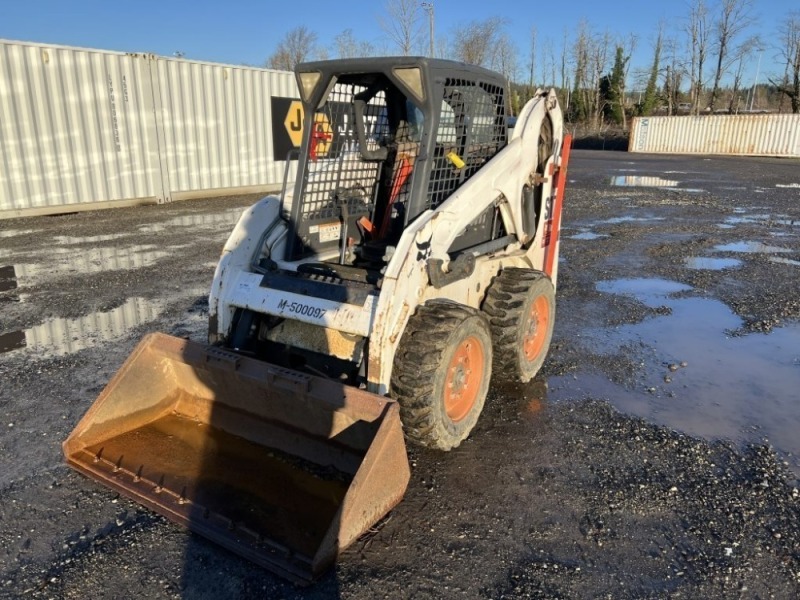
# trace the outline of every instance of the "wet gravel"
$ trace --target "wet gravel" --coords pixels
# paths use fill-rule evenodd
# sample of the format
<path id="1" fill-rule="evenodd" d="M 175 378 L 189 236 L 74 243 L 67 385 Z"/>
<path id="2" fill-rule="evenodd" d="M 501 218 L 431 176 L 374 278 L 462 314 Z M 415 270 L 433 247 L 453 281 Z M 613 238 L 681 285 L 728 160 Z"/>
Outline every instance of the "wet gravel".
<path id="1" fill-rule="evenodd" d="M 670 417 L 668 402 L 704 411 L 694 374 L 702 366 L 686 359 L 690 345 L 709 340 L 687 339 L 687 352 L 665 352 L 657 340 L 635 340 L 607 350 L 608 340 L 630 328 L 682 317 L 683 301 L 717 300 L 729 308 L 731 328 L 719 332 L 719 345 L 769 340 L 792 331 L 800 319 L 800 266 L 772 261 L 775 256 L 800 261 L 800 190 L 785 186 L 800 180 L 797 160 L 666 157 L 575 151 L 564 218 L 565 236 L 588 230 L 604 237 L 563 240 L 557 323 L 551 355 L 541 376 L 525 387 L 496 384 L 475 433 L 457 450 L 444 454 L 411 448 L 412 479 L 405 499 L 386 519 L 344 553 L 336 567 L 312 588 L 299 589 L 69 470 L 62 463 L 60 444 L 143 334 L 155 330 L 202 340 L 207 314 L 206 294 L 216 259 L 239 209 L 254 199 L 239 197 L 54 217 L 0 222 L 0 264 L 16 267 L 0 274 L 0 597 L 63 598 L 302 598 L 436 597 L 441 598 L 792 598 L 800 596 L 800 505 L 796 451 L 770 422 L 743 412 L 757 427 L 733 430 L 734 435 L 697 437 L 680 432 Z M 682 284 L 681 291 L 652 294 L 611 293 L 597 283 L 631 279 Z M 676 188 L 612 187 L 608 180 L 632 172 L 680 181 Z M 796 397 L 758 397 L 762 406 L 775 402 L 793 430 L 798 427 Z M 736 258 L 742 265 L 715 270 L 687 268 L 686 257 Z M 720 252 L 716 246 L 754 240 L 789 252 Z M 781 378 L 800 372 L 800 346 L 791 346 L 773 360 L 787 360 Z M 721 406 L 733 392 L 717 381 Z M 115 256 L 93 253 L 104 247 Z"/>

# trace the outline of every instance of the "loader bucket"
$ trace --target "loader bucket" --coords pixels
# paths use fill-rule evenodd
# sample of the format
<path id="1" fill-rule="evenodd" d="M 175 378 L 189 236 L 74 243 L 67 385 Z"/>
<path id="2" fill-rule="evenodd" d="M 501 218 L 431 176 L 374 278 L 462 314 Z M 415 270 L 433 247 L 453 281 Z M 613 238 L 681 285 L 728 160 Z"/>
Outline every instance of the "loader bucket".
<path id="1" fill-rule="evenodd" d="M 297 583 L 309 583 L 335 560 L 336 555 L 383 517 L 403 496 L 410 476 L 397 404 L 389 399 L 329 380 L 282 368 L 215 348 L 160 334 L 152 334 L 143 339 L 62 446 L 68 463 L 74 468 L 221 545 Z"/>

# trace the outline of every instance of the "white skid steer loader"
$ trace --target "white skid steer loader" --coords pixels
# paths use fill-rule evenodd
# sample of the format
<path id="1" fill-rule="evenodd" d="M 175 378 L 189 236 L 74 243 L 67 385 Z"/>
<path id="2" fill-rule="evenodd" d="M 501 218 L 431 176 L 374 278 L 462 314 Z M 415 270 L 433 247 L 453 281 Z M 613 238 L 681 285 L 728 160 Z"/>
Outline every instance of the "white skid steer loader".
<path id="1" fill-rule="evenodd" d="M 338 60 L 300 64 L 296 74 L 303 106 L 303 134 L 293 189 L 265 198 L 244 212 L 225 246 L 212 283 L 208 347 L 156 333 L 144 339 L 63 445 L 68 462 L 74 467 L 282 575 L 300 582 L 311 581 L 348 545 L 400 502 L 410 476 L 403 439 L 444 451 L 455 447 L 470 434 L 482 411 L 491 377 L 528 381 L 538 372 L 548 351 L 554 323 L 560 218 L 570 143 L 554 91 L 540 91 L 523 107 L 512 130 L 508 126 L 508 92 L 504 78 L 487 70 L 450 61 L 405 57 Z"/>

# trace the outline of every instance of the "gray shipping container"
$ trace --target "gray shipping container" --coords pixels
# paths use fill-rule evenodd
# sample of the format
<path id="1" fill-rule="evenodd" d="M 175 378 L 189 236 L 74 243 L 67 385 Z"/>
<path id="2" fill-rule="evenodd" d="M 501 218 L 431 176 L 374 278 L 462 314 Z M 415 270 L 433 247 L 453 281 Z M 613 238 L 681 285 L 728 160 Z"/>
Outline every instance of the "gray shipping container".
<path id="1" fill-rule="evenodd" d="M 273 157 L 272 98 L 299 98 L 293 73 L 160 57 L 150 54 L 135 54 L 0 40 L 0 218 L 81 210 L 231 193 L 263 192 L 278 189 L 284 178 L 285 156 Z"/>
<path id="2" fill-rule="evenodd" d="M 800 157 L 800 114 L 749 114 L 741 115 L 660 116 L 634 118 L 629 143 L 629 152 L 681 154 L 703 154 Z"/>

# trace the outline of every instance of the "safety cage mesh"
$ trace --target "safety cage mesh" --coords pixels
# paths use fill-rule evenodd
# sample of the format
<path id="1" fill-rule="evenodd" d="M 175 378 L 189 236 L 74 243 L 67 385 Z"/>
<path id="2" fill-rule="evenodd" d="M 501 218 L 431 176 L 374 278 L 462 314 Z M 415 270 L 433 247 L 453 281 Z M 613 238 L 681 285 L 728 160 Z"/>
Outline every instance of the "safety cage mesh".
<path id="1" fill-rule="evenodd" d="M 336 83 L 331 90 L 325 103 L 316 114 L 308 148 L 308 165 L 305 173 L 300 218 L 304 220 L 326 220 L 339 218 L 339 209 L 336 203 L 337 190 L 359 190 L 364 200 L 370 201 L 374 193 L 374 187 L 379 179 L 380 162 L 363 160 L 359 151 L 358 141 L 353 121 L 352 103 L 355 96 L 366 90 L 365 86 L 352 84 Z M 375 150 L 389 134 L 385 94 L 381 90 L 368 103 L 364 113 L 368 150 Z"/>
<path id="2" fill-rule="evenodd" d="M 438 128 L 436 132 L 435 146 L 426 200 L 426 208 L 434 209 L 440 204 L 506 144 L 507 136 L 503 90 L 501 86 L 460 79 L 448 78 L 445 83 Z"/>

